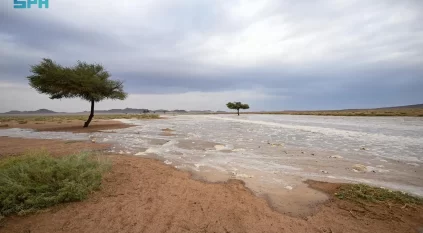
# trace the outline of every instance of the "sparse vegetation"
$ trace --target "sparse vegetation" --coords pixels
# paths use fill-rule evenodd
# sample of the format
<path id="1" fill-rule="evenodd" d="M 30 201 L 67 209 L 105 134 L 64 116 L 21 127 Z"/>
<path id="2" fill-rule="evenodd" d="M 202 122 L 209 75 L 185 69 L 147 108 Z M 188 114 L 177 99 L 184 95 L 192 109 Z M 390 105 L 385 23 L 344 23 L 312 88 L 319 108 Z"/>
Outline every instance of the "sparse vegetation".
<path id="1" fill-rule="evenodd" d="M 45 121 L 46 119 L 46 117 L 36 117 L 32 120 L 37 121 Z"/>
<path id="2" fill-rule="evenodd" d="M 81 143 L 82 141 L 82 143 L 87 141 L 83 140 L 68 140 L 70 141 L 65 141 L 65 145 L 66 144 Z"/>
<path id="3" fill-rule="evenodd" d="M 102 175 L 109 167 L 109 163 L 87 153 L 83 153 L 57 158 L 51 157 L 46 151 L 38 151 L 15 157 L 11 157 L 0 160 L 0 215 L 20 214 L 24 214 L 32 212 L 61 203 L 84 200 L 94 190 L 98 189 L 101 185 Z"/>
<path id="4" fill-rule="evenodd" d="M 158 119 L 161 117 L 157 114 L 142 114 L 138 115 L 129 115 L 129 118 L 126 119 L 129 119 L 133 118 L 138 119 Z"/>
<path id="5" fill-rule="evenodd" d="M 404 205 L 409 205 L 413 204 L 422 205 L 423 203 L 423 198 L 414 196 L 403 192 L 398 191 L 394 191 L 387 189 L 375 187 L 363 184 L 350 184 L 346 185 L 343 185 L 337 193 L 334 195 L 340 199 L 343 199 L 355 201 L 360 201 L 379 202 L 396 203 Z"/>
<path id="6" fill-rule="evenodd" d="M 42 117 L 36 116 L 0 116 L 0 122 L 16 122 L 20 124 L 26 124 L 30 122 L 35 122 L 35 124 L 42 124 L 46 122 L 69 123 L 73 121 L 83 121 L 87 118 L 83 115 L 56 115 L 54 116 L 46 116 Z M 161 117 L 157 114 L 121 114 L 117 115 L 97 115 L 95 119 L 101 120 L 124 119 L 158 119 Z M 2 126 L 5 127 L 7 126 Z"/>

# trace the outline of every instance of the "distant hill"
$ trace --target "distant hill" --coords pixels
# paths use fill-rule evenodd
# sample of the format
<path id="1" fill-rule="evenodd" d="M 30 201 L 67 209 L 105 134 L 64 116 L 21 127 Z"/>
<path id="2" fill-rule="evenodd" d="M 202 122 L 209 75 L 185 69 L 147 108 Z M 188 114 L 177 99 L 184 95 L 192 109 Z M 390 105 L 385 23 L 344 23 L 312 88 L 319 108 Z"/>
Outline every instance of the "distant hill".
<path id="1" fill-rule="evenodd" d="M 369 110 L 387 110 L 404 109 L 423 109 L 423 104 L 418 104 L 414 105 L 407 105 L 401 106 L 385 107 L 379 108 L 361 109 L 352 109 L 334 110 L 326 110 L 329 111 L 352 111 Z"/>
<path id="2" fill-rule="evenodd" d="M 187 113 L 187 111 L 185 110 L 170 110 L 160 109 L 156 110 L 142 109 L 128 108 L 124 108 L 126 109 L 119 109 L 101 110 L 97 110 L 94 112 L 99 113 L 127 113 L 131 114 L 148 113 L 162 113 L 166 112 L 183 113 Z M 87 112 L 89 111 L 84 111 Z"/>
<path id="3" fill-rule="evenodd" d="M 188 112 L 193 113 L 211 113 L 214 111 L 208 110 L 191 110 Z"/>
<path id="4" fill-rule="evenodd" d="M 123 109 L 118 109 L 102 110 L 95 110 L 96 113 L 133 113 L 142 113 L 149 112 L 149 110 L 147 109 L 142 109 L 130 108 L 127 108 Z M 84 111 L 87 112 L 89 111 Z"/>
<path id="5" fill-rule="evenodd" d="M 184 110 L 173 110 L 172 112 L 182 113 L 186 113 L 188 111 Z"/>
<path id="6" fill-rule="evenodd" d="M 167 110 L 163 109 L 160 109 L 156 110 L 150 110 L 153 112 L 170 112 Z"/>
<path id="7" fill-rule="evenodd" d="M 56 112 L 51 110 L 45 109 L 38 109 L 40 110 L 32 111 L 20 111 L 14 110 L 7 112 L 3 113 L 6 114 L 53 114 L 58 112 Z"/>
<path id="8" fill-rule="evenodd" d="M 187 111 L 185 110 L 166 110 L 164 109 L 152 110 L 141 108 L 140 109 L 136 108 L 126 108 L 122 109 L 118 109 L 100 110 L 95 110 L 95 113 L 106 114 L 131 114 L 152 113 L 161 113 L 168 112 L 183 113 L 187 113 Z M 20 111 L 14 110 L 0 114 L 9 114 L 13 115 L 18 114 L 53 114 L 58 113 L 62 114 L 73 113 L 85 113 L 83 114 L 89 113 L 89 111 L 77 112 L 55 112 L 51 110 L 45 109 L 38 109 L 40 110 L 32 111 Z M 205 111 L 198 111 L 201 112 L 205 112 L 203 113 L 212 112 L 207 110 Z"/>
<path id="9" fill-rule="evenodd" d="M 377 109 L 410 109 L 414 108 L 419 109 L 423 108 L 423 104 L 415 104 L 417 105 L 413 105 L 397 106 L 393 107 L 379 108 Z"/>

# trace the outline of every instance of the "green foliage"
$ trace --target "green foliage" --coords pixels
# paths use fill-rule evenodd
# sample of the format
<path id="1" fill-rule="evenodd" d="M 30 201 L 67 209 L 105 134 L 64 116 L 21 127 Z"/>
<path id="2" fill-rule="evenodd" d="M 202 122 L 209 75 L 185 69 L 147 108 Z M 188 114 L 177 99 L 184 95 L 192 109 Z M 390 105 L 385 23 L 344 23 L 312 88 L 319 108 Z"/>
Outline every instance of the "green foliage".
<path id="1" fill-rule="evenodd" d="M 240 102 L 228 102 L 227 105 L 228 108 L 231 109 L 237 110 L 242 109 L 249 109 L 249 105 L 247 104 L 243 104 Z"/>
<path id="2" fill-rule="evenodd" d="M 107 162 L 101 161 L 90 155 L 85 153 L 72 155 L 58 158 L 51 157 L 48 153 L 41 151 L 20 156 L 7 158 L 0 161 L 0 215 L 21 214 L 25 214 L 60 203 L 83 200 L 93 191 L 100 187 L 103 173 L 109 166 Z"/>
<path id="3" fill-rule="evenodd" d="M 341 187 L 339 191 L 334 195 L 341 199 L 346 199 L 356 201 L 360 201 L 360 200 L 364 201 L 375 202 L 390 202 L 402 204 L 414 204 L 423 205 L 423 198 L 413 196 L 409 194 L 402 192 L 398 191 L 394 191 L 387 189 L 374 187 L 363 184 L 349 184 Z"/>
<path id="4" fill-rule="evenodd" d="M 126 98 L 128 94 L 123 91 L 123 81 L 109 80 L 110 75 L 100 64 L 89 64 L 84 62 L 78 61 L 76 66 L 70 67 L 64 67 L 54 62 L 50 59 L 44 58 L 40 64 L 31 66 L 31 71 L 33 75 L 27 77 L 31 86 L 40 93 L 50 95 L 50 99 L 73 98 L 77 97 L 91 102 L 91 113 L 87 121 L 85 122 L 84 127 L 88 127 L 94 115 L 94 103 L 106 99 L 118 99 L 122 100 Z"/>
<path id="5" fill-rule="evenodd" d="M 123 85 L 122 81 L 109 80 L 110 75 L 100 64 L 88 64 L 84 62 L 78 61 L 76 66 L 70 67 L 64 67 L 54 62 L 50 59 L 44 59 L 41 63 L 37 65 L 31 66 L 31 71 L 33 75 L 27 77 L 31 86 L 40 93 L 50 95 L 50 99 L 73 98 L 78 97 L 88 101 L 98 102 L 105 99 L 118 99 L 122 100 L 126 98 L 127 94 L 123 90 Z"/>
<path id="6" fill-rule="evenodd" d="M 243 104 L 240 102 L 228 102 L 227 105 L 228 108 L 231 109 L 237 110 L 239 116 L 239 110 L 242 109 L 249 109 L 249 105 L 247 104 Z"/>

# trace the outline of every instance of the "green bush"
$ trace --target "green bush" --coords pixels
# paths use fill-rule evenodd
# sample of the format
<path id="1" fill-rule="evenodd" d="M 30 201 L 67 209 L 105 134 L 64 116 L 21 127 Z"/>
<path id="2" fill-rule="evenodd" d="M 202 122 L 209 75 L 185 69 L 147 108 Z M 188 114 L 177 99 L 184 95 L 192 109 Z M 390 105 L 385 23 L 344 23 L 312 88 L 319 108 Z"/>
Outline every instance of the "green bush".
<path id="1" fill-rule="evenodd" d="M 423 205 L 423 198 L 415 196 L 402 192 L 398 191 L 394 191 L 387 189 L 375 187 L 363 184 L 349 184 L 341 187 L 339 191 L 334 195 L 341 199 L 346 199 L 356 201 L 360 200 L 364 201 L 377 202 L 390 202 L 404 204 L 412 204 Z"/>
<path id="2" fill-rule="evenodd" d="M 16 157 L 12 157 L 0 160 L 0 215 L 20 214 L 24 214 L 32 212 L 64 202 L 79 201 L 85 199 L 94 190 L 99 189 L 104 171 L 109 167 L 108 163 L 86 153 L 82 153 L 58 158 L 51 157 L 47 152 L 40 151 Z"/>
<path id="3" fill-rule="evenodd" d="M 141 114 L 139 115 L 133 115 L 134 118 L 139 119 L 158 119 L 161 117 L 157 114 Z"/>

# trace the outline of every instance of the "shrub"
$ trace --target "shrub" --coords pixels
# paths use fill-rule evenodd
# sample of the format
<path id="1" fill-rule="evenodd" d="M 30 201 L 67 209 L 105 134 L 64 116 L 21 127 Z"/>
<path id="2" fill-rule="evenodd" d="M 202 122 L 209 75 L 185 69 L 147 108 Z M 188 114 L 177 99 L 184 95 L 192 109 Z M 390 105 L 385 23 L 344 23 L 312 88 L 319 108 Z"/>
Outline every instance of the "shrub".
<path id="1" fill-rule="evenodd" d="M 83 153 L 57 158 L 51 157 L 47 152 L 39 151 L 16 157 L 12 157 L 0 160 L 0 215 L 21 214 L 25 214 L 60 203 L 84 200 L 93 190 L 100 188 L 103 172 L 109 167 L 107 162 L 99 160 L 87 153 Z"/>
<path id="2" fill-rule="evenodd" d="M 96 117 L 99 119 L 158 119 L 161 117 L 157 114 L 126 114 L 124 115 L 103 115 Z"/>
<path id="3" fill-rule="evenodd" d="M 140 115 L 135 115 L 134 117 L 137 119 L 158 119 L 161 117 L 157 114 L 142 114 Z"/>
<path id="4" fill-rule="evenodd" d="M 341 187 L 339 191 L 334 195 L 341 199 L 346 199 L 356 201 L 363 200 L 361 201 L 380 202 L 391 202 L 403 204 L 412 204 L 423 205 L 423 198 L 414 196 L 403 192 L 398 191 L 394 191 L 387 189 L 375 187 L 363 184 L 349 184 Z"/>

